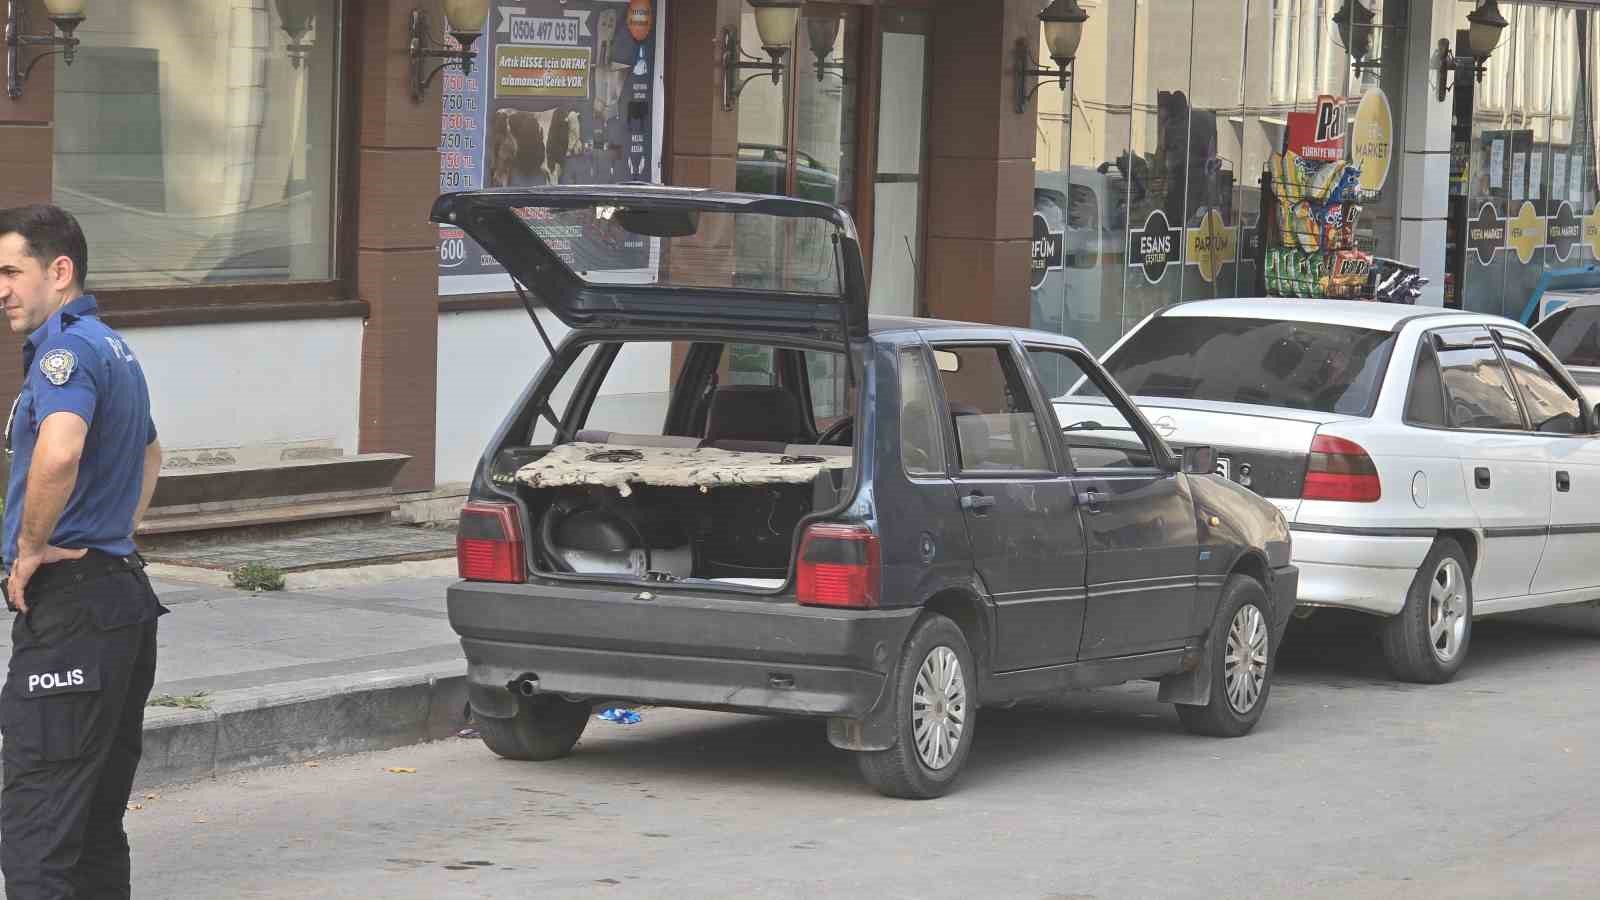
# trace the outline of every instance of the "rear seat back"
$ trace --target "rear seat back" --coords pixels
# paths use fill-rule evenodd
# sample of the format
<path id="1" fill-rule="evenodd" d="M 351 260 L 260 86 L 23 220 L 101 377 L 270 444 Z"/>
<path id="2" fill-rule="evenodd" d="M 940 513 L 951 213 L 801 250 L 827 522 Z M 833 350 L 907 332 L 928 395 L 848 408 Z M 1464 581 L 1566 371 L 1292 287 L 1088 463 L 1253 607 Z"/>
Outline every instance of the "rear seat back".
<path id="1" fill-rule="evenodd" d="M 635 434 L 594 430 L 580 430 L 575 436 L 575 441 L 590 443 L 615 444 L 648 447 L 695 449 L 702 445 L 701 439 L 684 436 Z"/>

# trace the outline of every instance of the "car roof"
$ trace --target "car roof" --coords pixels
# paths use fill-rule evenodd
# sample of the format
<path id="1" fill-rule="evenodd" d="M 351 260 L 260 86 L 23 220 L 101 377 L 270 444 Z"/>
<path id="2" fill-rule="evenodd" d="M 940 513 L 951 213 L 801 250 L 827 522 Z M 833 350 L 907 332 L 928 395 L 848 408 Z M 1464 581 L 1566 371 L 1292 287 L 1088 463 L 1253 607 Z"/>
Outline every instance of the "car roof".
<path id="1" fill-rule="evenodd" d="M 904 331 L 913 331 L 926 334 L 937 332 L 984 331 L 1000 335 L 1013 335 L 1023 340 L 1032 340 L 1067 345 L 1088 352 L 1077 339 L 1060 334 L 1013 326 L 931 318 L 885 315 L 870 315 L 868 322 L 869 335 L 878 335 Z"/>
<path id="2" fill-rule="evenodd" d="M 1164 308 L 1160 314 L 1164 317 L 1215 317 L 1287 320 L 1322 324 L 1345 325 L 1381 330 L 1392 330 L 1402 323 L 1418 318 L 1461 317 L 1463 324 L 1502 319 L 1501 317 L 1461 310 L 1364 301 L 1317 299 L 1261 298 L 1231 298 L 1226 299 L 1189 301 Z"/>

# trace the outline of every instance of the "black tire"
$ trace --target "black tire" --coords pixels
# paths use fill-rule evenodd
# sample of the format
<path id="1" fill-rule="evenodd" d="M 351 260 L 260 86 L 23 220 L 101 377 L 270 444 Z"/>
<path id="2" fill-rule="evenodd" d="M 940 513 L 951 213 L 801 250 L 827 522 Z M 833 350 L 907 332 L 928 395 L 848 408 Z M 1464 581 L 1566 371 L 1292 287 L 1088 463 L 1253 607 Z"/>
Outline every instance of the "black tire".
<path id="1" fill-rule="evenodd" d="M 1251 731 L 1263 713 L 1269 697 L 1277 656 L 1276 635 L 1267 593 L 1261 583 L 1248 575 L 1234 574 L 1225 583 L 1207 639 L 1203 665 L 1207 667 L 1211 681 L 1208 703 L 1203 706 L 1177 705 L 1176 710 L 1183 727 L 1191 733 L 1218 737 L 1240 737 Z M 1242 648 L 1256 648 L 1245 670 L 1234 681 L 1239 693 L 1230 692 L 1228 664 L 1230 639 Z"/>
<path id="2" fill-rule="evenodd" d="M 1465 553 L 1459 543 L 1453 538 L 1439 536 L 1419 569 L 1408 592 L 1405 606 L 1400 613 L 1385 620 L 1379 630 L 1384 655 L 1394 677 L 1403 681 L 1436 684 L 1449 681 L 1463 665 L 1469 649 L 1472 626 L 1472 571 Z M 1458 582 L 1452 587 L 1444 582 L 1451 567 Z"/>
<path id="3" fill-rule="evenodd" d="M 529 698 L 518 696 L 516 716 L 506 718 L 479 716 L 477 726 L 482 740 L 491 751 L 503 758 L 526 761 L 541 761 L 557 759 L 568 755 L 585 729 L 591 713 L 591 705 L 586 702 L 574 702 L 551 696 Z"/>
<path id="4" fill-rule="evenodd" d="M 942 796 L 952 787 L 959 776 L 971 751 L 977 707 L 977 674 L 970 649 L 961 629 L 949 618 L 929 612 L 914 627 L 890 676 L 896 737 L 895 745 L 888 750 L 858 752 L 858 765 L 865 780 L 885 796 L 909 799 L 928 799 Z M 916 723 L 919 693 L 917 676 L 940 649 L 953 653 L 957 667 L 952 685 L 958 686 L 962 703 L 943 719 L 946 727 L 958 717 L 961 728 L 954 738 L 955 747 L 944 762 L 932 767 L 919 749 Z M 923 731 L 934 730 L 933 739 L 940 737 L 936 722 Z"/>

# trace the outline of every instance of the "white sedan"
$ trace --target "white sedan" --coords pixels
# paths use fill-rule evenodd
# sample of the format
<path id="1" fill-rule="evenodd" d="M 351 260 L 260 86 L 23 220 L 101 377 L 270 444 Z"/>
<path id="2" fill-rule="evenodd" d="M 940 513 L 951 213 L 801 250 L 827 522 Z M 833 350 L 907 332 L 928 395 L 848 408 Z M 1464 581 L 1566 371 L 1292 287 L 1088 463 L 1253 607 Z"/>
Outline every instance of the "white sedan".
<path id="1" fill-rule="evenodd" d="M 1467 655 L 1473 617 L 1600 599 L 1600 412 L 1589 407 L 1574 380 L 1533 333 L 1506 318 L 1437 308 L 1326 300 L 1236 299 L 1182 303 L 1151 314 L 1105 354 L 1104 364 L 1171 444 L 1213 444 L 1219 453 L 1218 472 L 1272 500 L 1292 525 L 1294 563 L 1300 568 L 1299 605 L 1349 608 L 1383 616 L 1382 644 L 1393 673 L 1404 680 L 1441 683 L 1454 675 Z M 1105 402 L 1081 383 L 1054 401 L 1062 426 L 1093 431 Z"/>

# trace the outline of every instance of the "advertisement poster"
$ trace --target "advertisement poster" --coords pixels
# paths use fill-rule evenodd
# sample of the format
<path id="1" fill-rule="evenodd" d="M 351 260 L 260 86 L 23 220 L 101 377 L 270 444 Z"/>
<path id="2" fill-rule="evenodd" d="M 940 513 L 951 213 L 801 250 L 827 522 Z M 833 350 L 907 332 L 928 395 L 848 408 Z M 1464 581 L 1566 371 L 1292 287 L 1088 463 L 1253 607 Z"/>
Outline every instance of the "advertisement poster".
<path id="1" fill-rule="evenodd" d="M 1496 138 L 1491 145 L 1490 158 L 1488 164 L 1488 169 L 1490 188 L 1495 190 L 1502 189 L 1503 179 L 1505 143 L 1503 139 Z"/>
<path id="2" fill-rule="evenodd" d="M 1345 109 L 1341 99 L 1330 95 L 1320 95 L 1314 112 L 1291 112 L 1287 115 L 1289 149 L 1303 158 L 1318 162 L 1339 162 L 1345 158 Z"/>
<path id="3" fill-rule="evenodd" d="M 1566 153 L 1557 151 L 1553 153 L 1551 200 L 1556 201 L 1567 200 L 1568 157 Z"/>
<path id="4" fill-rule="evenodd" d="M 1521 151 L 1512 153 L 1511 192 L 1511 200 L 1522 200 L 1526 195 L 1525 174 L 1526 176 L 1527 154 Z"/>
<path id="5" fill-rule="evenodd" d="M 1542 199 L 1543 156 L 1541 152 L 1535 151 L 1529 158 L 1529 174 L 1528 179 L 1529 198 L 1535 200 Z"/>
<path id="6" fill-rule="evenodd" d="M 490 19 L 474 47 L 478 54 L 469 77 L 453 67 L 439 76 L 443 91 L 439 192 L 556 184 L 600 184 L 633 181 L 660 182 L 663 117 L 662 43 L 660 38 L 666 0 L 526 0 L 492 4 Z M 607 271 L 609 280 L 650 279 L 655 261 L 654 241 L 620 240 L 595 222 L 562 221 L 569 234 L 555 246 L 574 268 Z M 455 227 L 439 226 L 439 293 L 447 295 L 512 291 L 510 275 Z"/>

